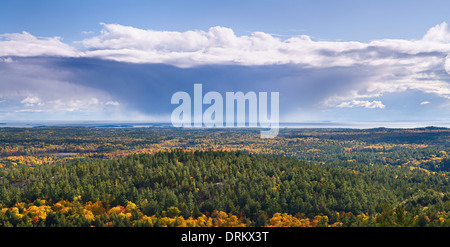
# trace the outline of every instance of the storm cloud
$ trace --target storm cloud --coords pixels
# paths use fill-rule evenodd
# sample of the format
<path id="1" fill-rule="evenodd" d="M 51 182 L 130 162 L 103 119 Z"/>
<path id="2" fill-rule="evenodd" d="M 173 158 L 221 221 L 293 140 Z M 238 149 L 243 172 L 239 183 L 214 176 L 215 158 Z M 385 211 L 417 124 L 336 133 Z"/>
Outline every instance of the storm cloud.
<path id="1" fill-rule="evenodd" d="M 385 39 L 366 42 L 316 41 L 305 35 L 282 39 L 263 32 L 255 32 L 247 36 L 236 36 L 231 28 L 213 27 L 206 31 L 196 30 L 181 32 L 146 30 L 115 24 L 102 24 L 103 30 L 94 37 L 77 42 L 79 48 L 65 43 L 58 37 L 36 37 L 26 32 L 0 35 L 0 113 L 3 118 L 13 118 L 27 113 L 54 114 L 80 113 L 84 116 L 97 117 L 104 119 L 145 119 L 167 121 L 174 106 L 170 104 L 170 96 L 177 91 L 193 92 L 193 84 L 202 82 L 204 91 L 231 92 L 280 92 L 280 118 L 286 121 L 302 121 L 303 114 L 319 115 L 326 111 L 346 112 L 361 108 L 367 111 L 387 111 L 400 106 L 384 102 L 393 94 L 411 95 L 416 91 L 422 96 L 415 102 L 417 96 L 406 98 L 407 104 L 417 104 L 402 110 L 405 117 L 414 113 L 417 105 L 442 110 L 449 104 L 450 94 L 449 76 L 450 30 L 448 23 L 442 23 L 431 28 L 420 40 Z M 419 104 L 425 101 L 439 104 Z"/>

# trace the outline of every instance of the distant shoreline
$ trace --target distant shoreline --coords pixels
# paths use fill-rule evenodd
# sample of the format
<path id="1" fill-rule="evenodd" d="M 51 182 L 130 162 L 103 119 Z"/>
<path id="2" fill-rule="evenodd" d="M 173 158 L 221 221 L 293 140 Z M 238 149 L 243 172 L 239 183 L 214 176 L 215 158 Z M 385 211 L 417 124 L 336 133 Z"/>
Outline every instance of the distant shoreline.
<path id="1" fill-rule="evenodd" d="M 439 121 L 431 122 L 418 122 L 401 121 L 397 122 L 314 122 L 292 123 L 290 122 L 280 123 L 280 129 L 361 129 L 359 130 L 380 128 L 393 129 L 403 129 L 434 128 L 450 128 L 450 122 L 437 122 Z M 28 122 L 24 121 L 22 122 L 16 121 L 18 122 L 12 122 L 0 123 L 0 128 L 24 128 L 47 127 L 80 127 L 103 128 L 174 128 L 171 123 L 132 122 L 96 122 L 94 121 L 90 122 L 86 121 L 74 122 L 56 122 L 58 121 L 50 122 Z M 231 127 L 210 128 L 203 127 L 199 128 L 188 128 L 191 129 L 262 129 L 259 127 L 252 128 L 248 127 L 238 128 L 240 127 Z"/>

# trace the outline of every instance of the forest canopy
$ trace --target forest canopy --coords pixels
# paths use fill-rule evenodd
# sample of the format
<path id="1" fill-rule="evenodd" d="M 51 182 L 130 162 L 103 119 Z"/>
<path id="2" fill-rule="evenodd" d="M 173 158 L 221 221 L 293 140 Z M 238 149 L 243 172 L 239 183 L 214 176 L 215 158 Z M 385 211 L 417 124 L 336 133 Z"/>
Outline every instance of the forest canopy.
<path id="1" fill-rule="evenodd" d="M 188 130 L 166 129 L 50 128 L 8 129 L 0 129 L 2 164 L 0 171 L 0 225 L 5 226 L 450 226 L 450 188 L 448 180 L 447 129 L 438 129 L 357 131 L 353 130 L 328 130 L 314 131 L 286 130 L 273 140 L 258 140 L 258 132 L 250 130 Z M 414 141 L 390 141 L 386 136 L 396 136 L 402 131 Z"/>

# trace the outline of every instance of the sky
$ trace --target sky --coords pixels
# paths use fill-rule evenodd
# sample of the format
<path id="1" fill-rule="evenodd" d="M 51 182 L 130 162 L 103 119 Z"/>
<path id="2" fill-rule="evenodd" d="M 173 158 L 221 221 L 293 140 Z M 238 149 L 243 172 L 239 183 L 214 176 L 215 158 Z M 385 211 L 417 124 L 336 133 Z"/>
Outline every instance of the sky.
<path id="1" fill-rule="evenodd" d="M 110 1 L 33 1 L 0 1 L 0 111 L 0 122 L 14 121 L 85 120 L 168 122 L 175 106 L 169 102 L 176 91 L 193 92 L 194 83 L 202 83 L 204 91 L 230 92 L 280 92 L 280 121 L 285 122 L 347 122 L 450 121 L 450 21 L 448 15 L 450 1 L 233 1 Z"/>

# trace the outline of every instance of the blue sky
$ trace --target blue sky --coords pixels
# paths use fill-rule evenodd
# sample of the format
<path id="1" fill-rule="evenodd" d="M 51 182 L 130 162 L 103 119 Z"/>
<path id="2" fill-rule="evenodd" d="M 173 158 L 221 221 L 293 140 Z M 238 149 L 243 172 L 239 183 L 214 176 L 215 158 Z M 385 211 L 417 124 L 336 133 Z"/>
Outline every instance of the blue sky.
<path id="1" fill-rule="evenodd" d="M 192 89 L 194 83 L 202 83 L 208 91 L 280 91 L 280 120 L 293 122 L 316 121 L 450 121 L 450 28 L 448 16 L 449 1 L 173 1 L 17 1 L 0 1 L 0 104 L 0 121 L 31 120 L 106 120 L 167 121 L 171 110 L 170 97 L 176 91 Z"/>

